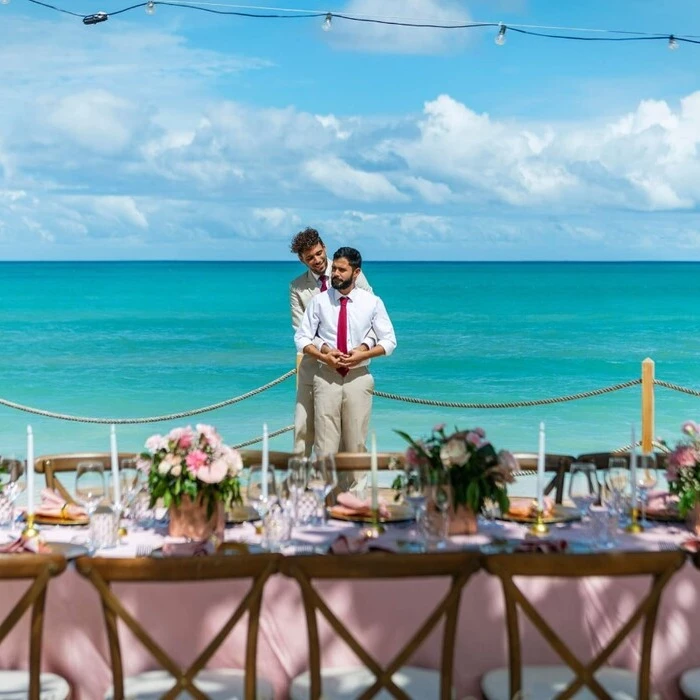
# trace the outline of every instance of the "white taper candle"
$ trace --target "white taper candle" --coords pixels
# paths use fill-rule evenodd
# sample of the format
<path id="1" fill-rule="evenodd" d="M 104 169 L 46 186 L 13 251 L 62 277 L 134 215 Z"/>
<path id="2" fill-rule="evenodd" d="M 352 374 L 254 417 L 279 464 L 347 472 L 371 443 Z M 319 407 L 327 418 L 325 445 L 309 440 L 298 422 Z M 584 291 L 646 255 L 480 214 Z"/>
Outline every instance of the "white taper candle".
<path id="1" fill-rule="evenodd" d="M 378 510 L 378 465 L 377 456 L 376 433 L 372 430 L 371 439 L 371 507 L 374 513 Z"/>
<path id="2" fill-rule="evenodd" d="M 544 492 L 545 470 L 545 426 L 544 422 L 540 422 L 539 429 L 538 457 L 537 460 L 537 506 L 540 511 L 544 512 Z"/>
<path id="3" fill-rule="evenodd" d="M 119 462 L 117 445 L 116 430 L 115 425 L 111 425 L 110 430 L 110 441 L 111 467 L 113 487 L 113 493 L 114 505 L 118 507 L 121 505 L 121 487 L 119 469 Z"/>
<path id="4" fill-rule="evenodd" d="M 34 438 L 31 425 L 27 425 L 27 432 L 26 476 L 27 490 L 27 514 L 32 515 L 35 509 L 34 500 Z"/>
<path id="5" fill-rule="evenodd" d="M 263 426 L 262 449 L 262 463 L 261 486 L 261 492 L 262 498 L 266 500 L 268 497 L 268 481 L 269 459 L 268 428 L 266 422 Z"/>

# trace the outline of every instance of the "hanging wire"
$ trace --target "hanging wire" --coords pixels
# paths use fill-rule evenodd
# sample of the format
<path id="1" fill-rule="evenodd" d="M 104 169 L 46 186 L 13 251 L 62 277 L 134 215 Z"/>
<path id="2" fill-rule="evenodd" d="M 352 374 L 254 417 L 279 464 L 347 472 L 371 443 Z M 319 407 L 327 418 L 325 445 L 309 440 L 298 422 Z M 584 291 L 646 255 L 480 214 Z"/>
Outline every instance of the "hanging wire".
<path id="1" fill-rule="evenodd" d="M 328 11 L 317 11 L 298 8 L 275 7 L 208 2 L 193 0 L 186 2 L 175 0 L 155 0 L 155 5 L 169 6 L 216 14 L 258 19 L 284 19 L 335 18 L 360 23 L 405 27 L 452 30 L 459 29 L 473 29 L 493 27 L 505 28 L 519 34 L 560 40 L 620 42 L 625 41 L 672 41 L 693 44 L 700 44 L 700 37 L 693 35 L 680 35 L 673 33 L 658 33 L 592 28 L 519 24 L 507 24 L 500 22 L 478 22 L 451 24 L 389 16 L 339 13 Z M 38 0 L 26 0 L 30 3 L 85 20 L 99 16 L 104 19 L 148 6 L 149 2 L 143 2 L 109 12 L 84 15 Z M 623 36 L 575 36 L 579 33 L 617 34 Z M 564 34 L 552 32 L 568 32 Z"/>

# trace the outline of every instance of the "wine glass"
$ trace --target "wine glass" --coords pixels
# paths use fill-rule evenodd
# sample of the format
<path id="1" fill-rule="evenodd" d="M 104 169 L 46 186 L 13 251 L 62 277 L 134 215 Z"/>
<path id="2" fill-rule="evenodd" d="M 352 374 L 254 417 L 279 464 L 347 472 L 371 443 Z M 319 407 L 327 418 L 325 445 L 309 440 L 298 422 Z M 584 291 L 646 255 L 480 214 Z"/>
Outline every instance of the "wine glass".
<path id="1" fill-rule="evenodd" d="M 307 474 L 307 486 L 314 494 L 317 501 L 317 505 L 322 509 L 322 514 L 317 520 L 317 524 L 324 524 L 326 520 L 325 500 L 328 495 L 337 485 L 338 481 L 334 456 L 330 454 L 324 455 L 314 455 L 310 461 Z"/>
<path id="2" fill-rule="evenodd" d="M 101 462 L 89 461 L 79 462 L 76 467 L 76 482 L 75 487 L 76 499 L 85 509 L 91 521 L 94 513 L 106 495 L 104 470 L 104 466 Z M 95 539 L 91 524 L 89 538 L 89 547 L 93 550 Z"/>
<path id="3" fill-rule="evenodd" d="M 20 460 L 12 458 L 0 458 L 0 503 L 2 514 L 0 521 L 3 526 L 11 527 L 14 522 L 14 504 L 20 493 L 24 490 L 25 484 L 20 480 L 25 471 L 24 463 Z"/>
<path id="4" fill-rule="evenodd" d="M 610 457 L 608 464 L 608 468 L 605 478 L 605 485 L 610 494 L 610 506 L 618 513 L 618 517 L 624 515 L 628 509 L 628 492 L 630 485 L 630 474 L 628 460 L 624 457 Z"/>
<path id="5" fill-rule="evenodd" d="M 569 497 L 579 511 L 582 517 L 587 516 L 590 507 L 600 502 L 600 486 L 597 478 L 596 465 L 589 462 L 575 462 L 571 464 L 569 482 Z"/>
<path id="6" fill-rule="evenodd" d="M 451 504 L 451 485 L 449 469 L 432 469 L 428 470 L 429 492 L 430 498 L 423 513 L 427 537 L 436 549 L 445 549 L 449 523 L 449 511 Z"/>
<path id="7" fill-rule="evenodd" d="M 418 466 L 414 465 L 406 468 L 402 482 L 403 499 L 410 505 L 414 519 L 417 523 L 419 519 L 420 513 L 426 502 L 427 476 L 426 471 Z"/>
<path id="8" fill-rule="evenodd" d="M 133 458 L 126 458 L 121 460 L 119 472 L 121 489 L 121 503 L 119 505 L 122 511 L 127 517 L 136 495 L 145 485 L 145 473 L 137 465 L 137 460 Z"/>
<path id="9" fill-rule="evenodd" d="M 299 517 L 298 508 L 299 497 L 306 489 L 310 464 L 310 459 L 306 457 L 298 456 L 288 459 L 288 467 L 286 475 L 286 479 L 287 487 L 292 498 L 293 510 L 293 519 L 295 526 L 298 522 Z"/>
<path id="10" fill-rule="evenodd" d="M 270 508 L 278 500 L 277 487 L 274 469 L 268 467 L 265 478 L 261 465 L 252 465 L 249 469 L 248 476 L 247 493 L 247 501 L 255 510 L 262 521 Z M 265 481 L 267 484 L 266 494 L 264 487 Z"/>
<path id="11" fill-rule="evenodd" d="M 646 518 L 646 508 L 648 501 L 648 494 L 650 489 L 655 487 L 658 481 L 657 463 L 655 454 L 651 453 L 646 453 L 641 455 L 639 465 L 636 471 L 636 485 L 639 492 L 639 497 L 641 504 L 642 518 L 641 525 L 645 530 L 648 526 L 648 522 Z"/>

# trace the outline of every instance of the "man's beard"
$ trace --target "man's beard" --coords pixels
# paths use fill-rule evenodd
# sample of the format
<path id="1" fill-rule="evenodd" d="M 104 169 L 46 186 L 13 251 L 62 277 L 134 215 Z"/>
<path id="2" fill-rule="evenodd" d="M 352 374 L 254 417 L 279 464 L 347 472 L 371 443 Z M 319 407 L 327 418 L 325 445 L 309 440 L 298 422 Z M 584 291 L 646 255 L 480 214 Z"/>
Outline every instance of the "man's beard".
<path id="1" fill-rule="evenodd" d="M 342 291 L 346 289 L 351 286 L 352 282 L 352 276 L 346 280 L 339 280 L 335 278 L 331 278 L 331 286 L 338 291 Z"/>

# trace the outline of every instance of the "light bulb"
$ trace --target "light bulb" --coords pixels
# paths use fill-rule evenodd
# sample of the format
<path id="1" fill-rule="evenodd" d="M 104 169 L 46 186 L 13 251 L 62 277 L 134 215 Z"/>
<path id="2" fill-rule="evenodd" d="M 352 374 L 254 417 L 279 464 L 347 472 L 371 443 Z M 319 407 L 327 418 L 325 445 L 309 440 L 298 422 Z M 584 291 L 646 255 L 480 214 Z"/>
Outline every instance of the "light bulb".
<path id="1" fill-rule="evenodd" d="M 332 28 L 332 15 L 331 13 L 327 13 L 324 21 L 322 27 L 323 31 L 329 32 Z"/>
<path id="2" fill-rule="evenodd" d="M 674 51 L 678 49 L 680 45 L 679 44 L 679 43 L 673 35 L 672 34 L 669 38 L 668 45 L 668 49 Z"/>
<path id="3" fill-rule="evenodd" d="M 500 23 L 498 33 L 494 40 L 497 45 L 501 46 L 505 44 L 506 40 L 506 26 Z"/>
<path id="4" fill-rule="evenodd" d="M 156 6 L 154 0 L 148 0 L 145 9 L 146 14 L 150 15 L 154 14 L 156 10 Z"/>

